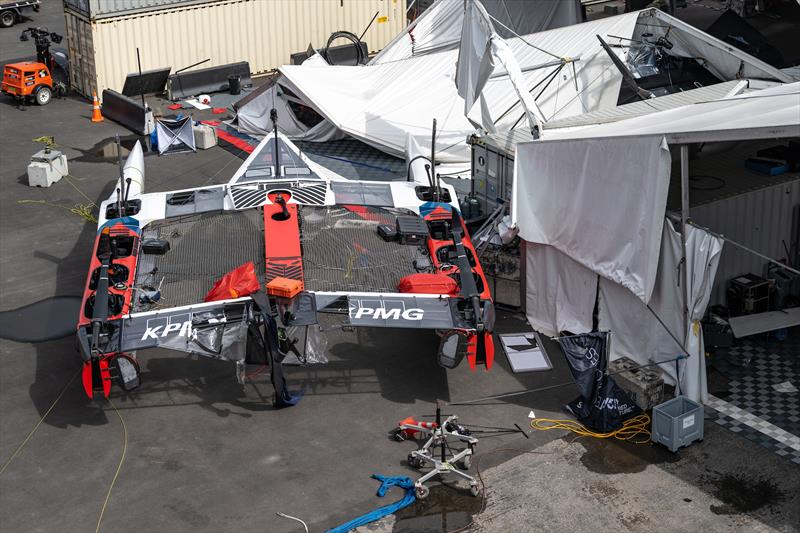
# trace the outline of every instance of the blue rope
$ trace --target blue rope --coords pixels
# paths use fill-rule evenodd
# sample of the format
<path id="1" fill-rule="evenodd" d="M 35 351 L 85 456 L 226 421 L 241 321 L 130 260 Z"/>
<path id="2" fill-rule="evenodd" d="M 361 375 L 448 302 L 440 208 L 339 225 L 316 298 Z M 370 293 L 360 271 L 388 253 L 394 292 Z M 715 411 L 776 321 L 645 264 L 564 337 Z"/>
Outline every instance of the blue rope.
<path id="1" fill-rule="evenodd" d="M 381 482 L 381 484 L 377 491 L 377 496 L 384 497 L 391 487 L 396 486 L 400 487 L 406 490 L 405 496 L 400 500 L 394 503 L 381 507 L 334 528 L 326 531 L 326 533 L 346 533 L 360 526 L 380 519 L 412 504 L 416 499 L 414 485 L 414 481 L 407 477 L 389 477 L 373 474 L 371 477 Z"/>

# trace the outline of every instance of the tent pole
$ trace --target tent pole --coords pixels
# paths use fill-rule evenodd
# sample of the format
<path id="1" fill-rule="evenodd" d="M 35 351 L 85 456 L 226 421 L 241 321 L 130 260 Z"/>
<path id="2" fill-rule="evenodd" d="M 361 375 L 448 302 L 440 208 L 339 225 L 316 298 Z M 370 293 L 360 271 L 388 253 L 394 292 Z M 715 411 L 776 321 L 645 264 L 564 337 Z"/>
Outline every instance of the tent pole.
<path id="1" fill-rule="evenodd" d="M 689 144 L 681 144 L 680 149 L 681 191 L 681 247 L 682 259 L 681 257 L 683 292 L 682 290 L 685 331 L 684 340 L 688 338 L 691 326 L 689 323 L 689 292 L 686 235 L 690 216 L 689 209 Z"/>

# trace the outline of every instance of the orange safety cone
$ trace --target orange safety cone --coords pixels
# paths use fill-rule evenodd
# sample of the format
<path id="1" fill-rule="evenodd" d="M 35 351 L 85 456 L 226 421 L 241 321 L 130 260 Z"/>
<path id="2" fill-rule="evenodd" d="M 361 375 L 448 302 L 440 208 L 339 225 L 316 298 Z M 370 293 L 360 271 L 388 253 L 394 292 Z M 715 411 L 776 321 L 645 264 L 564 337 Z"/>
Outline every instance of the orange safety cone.
<path id="1" fill-rule="evenodd" d="M 100 105 L 98 99 L 97 95 L 95 91 L 93 91 L 93 108 L 91 120 L 93 122 L 102 122 L 104 119 L 101 113 Z"/>

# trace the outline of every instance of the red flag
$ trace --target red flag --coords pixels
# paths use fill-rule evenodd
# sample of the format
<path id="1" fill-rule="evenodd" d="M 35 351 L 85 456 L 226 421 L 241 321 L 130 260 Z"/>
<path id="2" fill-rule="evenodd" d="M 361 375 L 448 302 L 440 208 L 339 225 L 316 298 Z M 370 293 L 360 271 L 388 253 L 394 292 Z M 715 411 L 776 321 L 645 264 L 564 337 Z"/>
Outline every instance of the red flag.
<path id="1" fill-rule="evenodd" d="M 260 285 L 255 273 L 255 268 L 253 262 L 248 262 L 227 273 L 218 281 L 204 298 L 205 303 L 206 302 L 237 298 L 247 296 L 256 291 L 260 290 Z"/>

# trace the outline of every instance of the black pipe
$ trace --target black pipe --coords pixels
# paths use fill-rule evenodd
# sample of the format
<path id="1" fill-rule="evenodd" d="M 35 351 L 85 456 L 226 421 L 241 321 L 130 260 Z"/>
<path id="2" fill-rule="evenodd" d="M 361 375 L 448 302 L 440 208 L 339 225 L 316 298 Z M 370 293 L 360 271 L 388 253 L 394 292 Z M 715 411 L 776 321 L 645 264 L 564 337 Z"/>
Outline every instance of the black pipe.
<path id="1" fill-rule="evenodd" d="M 361 34 L 358 38 L 359 44 L 356 45 L 360 47 L 360 42 L 379 14 L 379 11 L 376 11 L 376 12 L 369 23 Z"/>
<path id="2" fill-rule="evenodd" d="M 136 50 L 139 79 L 139 86 L 140 94 L 142 101 L 142 106 L 146 108 L 146 106 L 143 88 L 144 88 L 144 85 L 142 77 L 141 61 L 140 60 L 139 48 L 137 46 Z"/>
<path id="3" fill-rule="evenodd" d="M 126 196 L 125 191 L 124 170 L 121 155 L 121 143 L 118 133 L 115 137 L 117 150 L 118 168 L 119 174 L 120 188 L 117 189 L 118 216 L 123 217 L 123 196 Z"/>
<path id="4" fill-rule="evenodd" d="M 270 118 L 273 122 L 274 128 L 274 138 L 275 156 L 275 160 L 276 176 L 281 176 L 280 163 L 280 147 L 278 139 L 277 109 L 272 108 L 270 112 Z"/>

